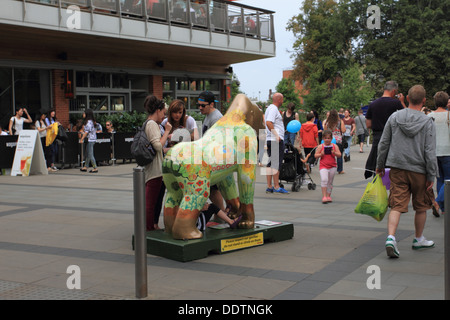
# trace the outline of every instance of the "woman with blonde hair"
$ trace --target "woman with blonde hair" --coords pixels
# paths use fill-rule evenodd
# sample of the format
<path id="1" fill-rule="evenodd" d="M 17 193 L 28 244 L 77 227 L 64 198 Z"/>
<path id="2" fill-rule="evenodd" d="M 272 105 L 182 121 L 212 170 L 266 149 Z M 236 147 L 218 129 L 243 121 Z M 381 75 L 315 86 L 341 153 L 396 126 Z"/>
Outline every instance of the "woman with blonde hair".
<path id="1" fill-rule="evenodd" d="M 198 128 L 196 122 L 194 118 L 186 114 L 186 110 L 184 102 L 181 100 L 177 99 L 172 101 L 170 105 L 168 110 L 168 114 L 167 118 L 163 120 L 164 121 L 160 124 L 164 127 L 167 121 L 173 126 L 170 132 L 170 136 L 177 129 L 185 129 L 189 132 L 191 141 L 196 140 L 199 138 L 198 132 Z M 170 140 L 172 136 L 168 138 Z M 179 142 L 178 140 L 174 142 Z"/>

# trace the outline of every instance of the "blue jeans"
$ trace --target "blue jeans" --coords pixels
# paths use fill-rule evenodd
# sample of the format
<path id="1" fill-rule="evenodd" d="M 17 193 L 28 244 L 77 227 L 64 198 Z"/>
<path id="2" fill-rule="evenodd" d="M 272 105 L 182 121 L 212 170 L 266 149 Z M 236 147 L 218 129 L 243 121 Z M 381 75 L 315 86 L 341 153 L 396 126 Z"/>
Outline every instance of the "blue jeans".
<path id="1" fill-rule="evenodd" d="M 346 156 L 349 156 L 350 154 L 350 148 L 352 140 L 352 136 L 343 136 L 343 140 L 344 139 L 347 141 L 348 145 L 348 146 L 344 151 Z"/>
<path id="2" fill-rule="evenodd" d="M 284 136 L 284 140 L 285 146 L 288 142 L 289 143 L 293 146 L 294 146 L 296 135 L 296 133 L 294 133 L 288 132 L 286 129 Z"/>
<path id="3" fill-rule="evenodd" d="M 87 152 L 85 166 L 88 167 L 90 163 L 91 162 L 94 169 L 97 167 L 96 161 L 94 155 L 94 148 L 95 142 L 89 142 L 87 143 L 86 152 Z"/>
<path id="4" fill-rule="evenodd" d="M 340 156 L 342 157 L 336 158 L 337 166 L 337 172 L 339 173 L 343 171 L 343 149 L 342 144 L 337 144 L 340 150 L 342 155 Z"/>

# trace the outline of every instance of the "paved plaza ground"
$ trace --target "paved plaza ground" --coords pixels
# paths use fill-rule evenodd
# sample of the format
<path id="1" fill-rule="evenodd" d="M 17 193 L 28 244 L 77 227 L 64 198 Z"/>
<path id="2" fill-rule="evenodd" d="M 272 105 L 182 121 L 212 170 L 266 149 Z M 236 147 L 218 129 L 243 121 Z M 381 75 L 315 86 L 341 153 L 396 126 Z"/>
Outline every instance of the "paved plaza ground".
<path id="1" fill-rule="evenodd" d="M 389 300 L 444 299 L 444 217 L 435 218 L 429 210 L 424 236 L 436 242 L 435 248 L 422 251 L 412 251 L 411 246 L 414 234 L 414 216 L 410 206 L 410 212 L 402 215 L 397 236 L 400 254 L 400 259 L 388 259 L 384 247 L 387 217 L 380 223 L 367 216 L 354 213 L 354 209 L 369 181 L 363 178 L 363 169 L 369 149 L 359 154 L 357 146 L 352 146 L 351 161 L 344 164 L 345 174 L 335 176 L 333 204 L 322 204 L 318 168 L 314 168 L 311 177 L 317 185 L 317 190 L 309 190 L 305 185 L 299 191 L 288 194 L 266 194 L 265 176 L 261 176 L 258 168 L 255 196 L 256 219 L 289 222 L 294 225 L 294 239 L 222 254 L 214 254 L 202 259 L 189 262 L 179 262 L 156 256 L 147 255 L 148 281 L 148 299 L 169 300 L 303 300 L 372 299 Z M 114 166 L 99 167 L 99 174 L 82 173 L 78 168 L 64 169 L 46 176 L 14 177 L 0 175 L 0 299 L 109 300 L 135 299 L 135 275 L 134 252 L 131 245 L 134 225 L 133 206 L 133 168 L 136 164 L 119 164 Z M 66 270 L 71 264 L 80 267 L 81 289 L 68 289 L 67 280 L 72 274 Z M 379 267 L 381 278 L 380 289 L 369 289 L 366 282 L 372 274 L 367 270 L 372 264 Z M 285 186 L 290 191 L 291 183 Z"/>

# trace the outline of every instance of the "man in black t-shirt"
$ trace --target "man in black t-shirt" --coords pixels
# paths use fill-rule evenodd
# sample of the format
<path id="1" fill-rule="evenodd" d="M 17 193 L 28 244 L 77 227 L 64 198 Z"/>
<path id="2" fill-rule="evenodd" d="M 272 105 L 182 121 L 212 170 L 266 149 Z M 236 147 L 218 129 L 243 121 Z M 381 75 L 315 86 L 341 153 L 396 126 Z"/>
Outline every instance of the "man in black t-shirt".
<path id="1" fill-rule="evenodd" d="M 372 147 L 366 163 L 364 175 L 366 179 L 376 174 L 375 173 L 377 156 L 378 143 L 381 137 L 385 125 L 388 119 L 393 113 L 406 107 L 403 94 L 398 93 L 398 84 L 394 81 L 389 81 L 385 83 L 383 96 L 372 102 L 369 106 L 366 116 L 366 123 L 367 129 L 372 129 L 373 137 Z M 398 99 L 394 98 L 397 96 Z"/>

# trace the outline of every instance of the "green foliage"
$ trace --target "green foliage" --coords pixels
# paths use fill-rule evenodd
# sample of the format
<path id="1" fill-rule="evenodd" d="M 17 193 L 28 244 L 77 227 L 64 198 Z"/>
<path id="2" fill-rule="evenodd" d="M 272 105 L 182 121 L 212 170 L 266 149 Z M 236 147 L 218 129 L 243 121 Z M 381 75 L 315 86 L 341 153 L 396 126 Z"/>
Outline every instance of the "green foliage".
<path id="1" fill-rule="evenodd" d="M 346 101 L 345 107 L 356 108 L 361 101 L 364 105 L 374 92 L 380 92 L 385 82 L 393 79 L 399 83 L 400 91 L 406 95 L 410 87 L 416 84 L 422 84 L 427 91 L 427 100 L 432 104 L 432 96 L 438 91 L 450 91 L 449 73 L 450 57 L 448 53 L 450 49 L 450 21 L 447 16 L 450 11 L 450 0 L 435 1 L 424 0 L 305 0 L 301 8 L 301 13 L 291 18 L 286 28 L 294 33 L 296 40 L 293 45 L 295 62 L 294 77 L 307 84 L 303 93 L 305 108 L 320 110 L 338 107 Z M 367 24 L 368 19 L 367 8 L 371 5 L 378 5 L 381 13 L 381 29 L 368 29 Z M 359 67 L 367 82 L 362 81 L 362 90 L 357 82 L 355 62 Z M 340 74 L 347 79 L 339 86 L 333 87 Z"/>
<path id="2" fill-rule="evenodd" d="M 294 80 L 285 78 L 284 78 L 277 84 L 276 88 L 276 92 L 283 94 L 283 98 L 284 97 L 282 106 L 278 109 L 282 110 L 286 110 L 286 106 L 292 101 L 295 105 L 297 109 L 301 104 L 299 97 L 299 93 L 295 87 Z"/>
<path id="3" fill-rule="evenodd" d="M 143 122 L 147 119 L 148 115 L 145 113 L 138 113 L 136 110 L 131 112 L 125 112 L 110 114 L 111 115 L 104 114 L 96 115 L 96 121 L 100 123 L 104 129 L 105 128 L 105 124 L 108 120 L 112 122 L 114 127 L 117 132 L 135 132 L 137 128 L 142 126 Z"/>
<path id="4" fill-rule="evenodd" d="M 355 64 L 344 71 L 342 75 L 342 79 L 338 82 L 338 87 L 332 91 L 331 97 L 324 102 L 326 110 L 336 109 L 337 110 L 341 108 L 349 109 L 351 114 L 356 114 L 361 107 L 369 103 L 374 95 L 375 91 L 363 77 L 362 68 Z"/>
<path id="5" fill-rule="evenodd" d="M 356 56 L 366 65 L 365 72 L 370 75 L 370 79 L 378 88 L 382 86 L 386 80 L 394 80 L 399 83 L 400 91 L 406 93 L 414 84 L 422 84 L 427 92 L 427 98 L 431 103 L 433 94 L 441 90 L 449 90 L 450 82 L 448 76 L 450 69 L 450 58 L 448 54 L 450 47 L 449 37 L 450 23 L 448 16 L 450 9 L 450 0 L 438 1 L 420 0 L 374 1 L 364 0 L 362 1 L 353 1 L 351 8 L 357 20 L 360 34 L 359 45 L 356 51 Z M 381 29 L 370 30 L 364 26 L 365 19 L 360 14 L 361 7 L 370 4 L 377 4 L 381 10 Z"/>

